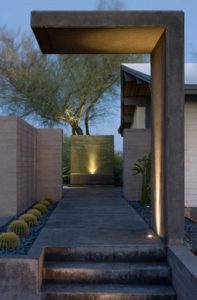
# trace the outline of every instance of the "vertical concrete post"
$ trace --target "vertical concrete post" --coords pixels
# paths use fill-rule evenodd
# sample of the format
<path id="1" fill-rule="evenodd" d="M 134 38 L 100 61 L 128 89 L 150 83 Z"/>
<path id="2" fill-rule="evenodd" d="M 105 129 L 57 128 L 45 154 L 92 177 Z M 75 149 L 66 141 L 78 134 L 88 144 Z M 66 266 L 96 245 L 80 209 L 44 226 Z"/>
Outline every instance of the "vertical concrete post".
<path id="1" fill-rule="evenodd" d="M 152 107 L 152 165 L 154 222 L 155 228 L 160 237 L 165 238 L 169 245 L 183 242 L 184 218 L 184 90 L 184 47 L 183 39 L 184 35 L 183 30 L 183 16 L 181 13 L 172 24 L 159 41 L 151 55 L 152 71 L 152 99 L 151 103 Z"/>

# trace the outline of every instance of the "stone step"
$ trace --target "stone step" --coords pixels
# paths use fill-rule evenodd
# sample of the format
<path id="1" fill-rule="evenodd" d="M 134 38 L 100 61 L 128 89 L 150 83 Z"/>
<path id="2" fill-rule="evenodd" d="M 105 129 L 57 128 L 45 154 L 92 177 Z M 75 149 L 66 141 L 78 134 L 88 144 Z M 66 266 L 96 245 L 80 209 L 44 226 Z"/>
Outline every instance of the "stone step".
<path id="1" fill-rule="evenodd" d="M 119 284 L 88 285 L 80 284 L 47 284 L 42 288 L 41 295 L 41 300 L 175 300 L 176 298 L 174 291 L 171 286 L 139 286 L 135 286 Z"/>
<path id="2" fill-rule="evenodd" d="M 45 260 L 50 261 L 50 260 L 55 261 L 96 261 L 100 262 L 104 261 L 113 262 L 151 262 L 166 261 L 166 250 L 165 246 L 161 243 L 156 245 L 133 245 L 129 247 L 115 247 L 117 248 L 109 247 L 79 247 L 75 248 L 69 247 L 71 248 L 63 247 L 49 247 L 45 248 Z"/>
<path id="3" fill-rule="evenodd" d="M 43 273 L 43 278 L 45 282 L 49 282 L 60 283 L 64 282 L 71 283 L 118 283 L 143 284 L 169 284 L 171 279 L 170 276 L 170 269 L 167 264 L 163 263 L 114 263 L 106 262 L 108 263 L 94 262 L 55 262 L 45 262 Z"/>

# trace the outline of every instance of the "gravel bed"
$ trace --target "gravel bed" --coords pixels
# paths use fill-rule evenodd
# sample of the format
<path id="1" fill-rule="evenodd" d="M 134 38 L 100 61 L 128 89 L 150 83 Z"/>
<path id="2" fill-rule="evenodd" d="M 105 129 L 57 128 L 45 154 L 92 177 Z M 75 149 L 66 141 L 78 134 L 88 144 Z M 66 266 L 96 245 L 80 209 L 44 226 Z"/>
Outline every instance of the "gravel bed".
<path id="1" fill-rule="evenodd" d="M 184 223 L 185 228 L 184 243 L 191 249 L 197 249 L 197 223 L 196 223 L 191 220 L 187 218 L 185 218 L 185 225 Z M 148 206 L 143 207 L 140 202 L 141 201 L 128 201 L 129 205 L 131 205 L 136 211 L 145 221 L 149 226 L 150 227 L 151 227 L 152 213 L 151 208 L 152 207 Z"/>
<path id="2" fill-rule="evenodd" d="M 52 213 L 57 205 L 57 203 L 54 203 L 47 211 L 47 212 L 43 214 L 41 218 L 38 222 L 39 222 L 37 226 L 33 227 L 30 228 L 30 232 L 28 236 L 22 237 L 20 237 L 20 246 L 18 249 L 12 250 L 14 249 L 6 250 L 1 250 L 0 248 L 0 256 L 9 255 L 24 255 L 28 254 L 28 252 L 42 229 L 45 225 L 49 218 Z M 0 233 L 3 232 L 7 231 L 7 228 L 10 222 L 16 219 L 17 218 L 13 218 L 12 220 L 0 228 Z M 25 213 L 23 211 L 23 213 L 18 216 L 18 217 L 23 214 Z M 28 211 L 30 209 L 29 207 Z"/>

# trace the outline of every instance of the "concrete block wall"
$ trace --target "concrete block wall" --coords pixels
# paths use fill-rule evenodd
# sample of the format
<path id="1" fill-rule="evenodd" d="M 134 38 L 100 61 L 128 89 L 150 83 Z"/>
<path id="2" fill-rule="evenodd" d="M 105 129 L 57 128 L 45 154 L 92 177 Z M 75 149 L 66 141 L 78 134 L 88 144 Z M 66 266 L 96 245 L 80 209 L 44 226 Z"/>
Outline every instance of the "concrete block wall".
<path id="1" fill-rule="evenodd" d="M 0 220 L 13 216 L 23 211 L 33 204 L 34 202 L 42 200 L 42 197 L 49 196 L 57 200 L 61 198 L 62 194 L 62 129 L 36 129 L 17 117 L 0 117 L 0 207 Z"/>
<path id="2" fill-rule="evenodd" d="M 29 124 L 18 118 L 16 120 L 17 129 L 16 134 L 16 147 L 17 151 L 16 156 L 16 182 L 17 192 L 16 197 L 17 209 L 17 213 L 23 211 L 34 203 L 36 198 L 36 137 L 37 133 L 35 128 L 29 125 Z"/>
<path id="3" fill-rule="evenodd" d="M 17 132 L 16 123 L 16 119 L 11 117 L 1 117 L 0 120 L 0 202 L 1 206 L 0 213 L 0 218 L 12 215 L 16 212 L 17 206 L 16 196 L 17 190 L 16 185 L 17 187 L 16 180 L 16 155 L 17 148 L 16 150 L 17 137 L 16 130 Z"/>
<path id="4" fill-rule="evenodd" d="M 140 200 L 141 192 L 141 175 L 133 176 L 132 173 L 133 173 L 132 169 L 134 164 L 137 160 L 150 152 L 151 148 L 151 134 L 150 129 L 133 129 L 124 129 L 123 136 L 124 136 L 123 141 L 123 193 L 124 197 L 128 200 Z"/>
<path id="5" fill-rule="evenodd" d="M 59 200 L 62 196 L 62 145 L 63 133 L 61 129 L 38 129 L 37 132 L 37 183 L 36 188 L 38 201 L 42 199 L 47 196 L 51 197 L 55 200 Z"/>

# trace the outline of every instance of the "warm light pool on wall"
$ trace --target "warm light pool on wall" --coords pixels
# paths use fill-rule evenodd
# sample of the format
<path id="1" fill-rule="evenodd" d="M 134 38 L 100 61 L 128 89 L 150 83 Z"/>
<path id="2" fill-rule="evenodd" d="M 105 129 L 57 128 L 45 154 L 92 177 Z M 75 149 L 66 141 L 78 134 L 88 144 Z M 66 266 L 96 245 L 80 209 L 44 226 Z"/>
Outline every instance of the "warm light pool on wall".
<path id="1" fill-rule="evenodd" d="M 89 156 L 89 163 L 88 167 L 89 173 L 93 175 L 94 174 L 96 173 L 97 167 L 96 161 L 96 157 L 95 153 L 90 153 Z"/>

